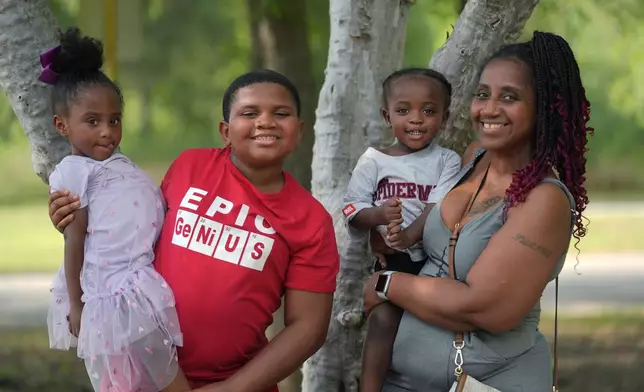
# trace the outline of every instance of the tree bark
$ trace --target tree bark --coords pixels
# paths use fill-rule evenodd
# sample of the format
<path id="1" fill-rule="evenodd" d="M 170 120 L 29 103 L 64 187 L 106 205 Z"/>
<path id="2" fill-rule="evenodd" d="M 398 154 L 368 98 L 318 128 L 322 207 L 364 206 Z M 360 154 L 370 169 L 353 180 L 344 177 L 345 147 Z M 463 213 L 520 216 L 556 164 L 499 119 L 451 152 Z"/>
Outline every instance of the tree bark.
<path id="1" fill-rule="evenodd" d="M 444 45 L 435 53 L 428 66 L 443 73 L 452 85 L 453 91 L 452 104 L 450 108 L 451 114 L 441 138 L 441 144 L 462 153 L 472 138 L 472 129 L 470 111 L 471 96 L 478 81 L 479 71 L 485 60 L 504 44 L 514 42 L 518 39 L 524 26 L 539 0 L 468 0 L 452 32 Z"/>
<path id="2" fill-rule="evenodd" d="M 49 175 L 60 160 L 70 153 L 70 145 L 55 130 L 52 123 L 52 116 L 49 99 L 50 87 L 37 80 L 41 69 L 39 59 L 40 53 L 53 47 L 56 42 L 57 25 L 46 0 L 0 0 L 0 49 L 0 86 L 8 97 L 17 116 L 29 139 L 32 149 L 32 162 L 34 170 L 43 181 L 47 182 Z"/>
<path id="3" fill-rule="evenodd" d="M 459 13 L 463 11 L 467 2 L 467 0 L 460 0 L 459 5 Z"/>
<path id="4" fill-rule="evenodd" d="M 285 168 L 294 175 L 300 184 L 309 189 L 311 184 L 311 162 L 314 137 L 313 130 L 313 123 L 315 119 L 314 106 L 318 91 L 312 71 L 312 56 L 308 41 L 307 0 L 247 0 L 249 14 L 250 28 L 253 45 L 251 62 L 254 68 L 267 68 L 280 72 L 289 78 L 297 87 L 300 94 L 302 110 L 302 118 L 305 123 L 305 131 L 300 146 L 287 160 Z"/>
<path id="5" fill-rule="evenodd" d="M 409 1 L 355 0 L 330 0 L 331 34 L 325 81 L 321 91 L 318 104 L 312 167 L 313 171 L 312 192 L 331 214 L 334 220 L 341 264 L 329 333 L 325 345 L 304 364 L 303 391 L 358 391 L 363 337 L 363 320 L 362 284 L 368 274 L 369 260 L 366 238 L 349 237 L 343 222 L 342 201 L 352 170 L 360 156 L 368 146 L 379 146 L 389 138 L 380 114 L 381 102 L 381 84 L 385 77 L 402 64 Z"/>

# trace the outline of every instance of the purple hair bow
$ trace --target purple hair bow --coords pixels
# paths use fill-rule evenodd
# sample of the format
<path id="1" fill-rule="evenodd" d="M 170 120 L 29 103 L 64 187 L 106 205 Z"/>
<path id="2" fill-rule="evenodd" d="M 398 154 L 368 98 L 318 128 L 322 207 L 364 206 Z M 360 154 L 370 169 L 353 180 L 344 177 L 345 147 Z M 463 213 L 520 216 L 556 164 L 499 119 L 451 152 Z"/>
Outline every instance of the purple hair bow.
<path id="1" fill-rule="evenodd" d="M 60 45 L 55 47 L 44 52 L 40 56 L 40 60 L 42 68 L 43 68 L 39 76 L 39 80 L 44 83 L 54 85 L 57 83 L 59 75 L 51 68 L 51 64 L 52 64 L 57 52 L 60 48 Z"/>

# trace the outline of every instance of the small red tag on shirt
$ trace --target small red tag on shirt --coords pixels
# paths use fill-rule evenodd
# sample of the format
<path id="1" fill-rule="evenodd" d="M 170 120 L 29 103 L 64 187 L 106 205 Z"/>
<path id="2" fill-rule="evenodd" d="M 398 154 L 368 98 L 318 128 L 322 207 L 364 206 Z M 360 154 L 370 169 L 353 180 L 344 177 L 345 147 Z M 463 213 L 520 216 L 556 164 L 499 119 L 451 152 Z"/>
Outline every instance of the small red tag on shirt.
<path id="1" fill-rule="evenodd" d="M 343 208 L 343 214 L 348 217 L 349 216 L 356 211 L 356 208 L 352 205 L 354 204 L 349 204 Z"/>

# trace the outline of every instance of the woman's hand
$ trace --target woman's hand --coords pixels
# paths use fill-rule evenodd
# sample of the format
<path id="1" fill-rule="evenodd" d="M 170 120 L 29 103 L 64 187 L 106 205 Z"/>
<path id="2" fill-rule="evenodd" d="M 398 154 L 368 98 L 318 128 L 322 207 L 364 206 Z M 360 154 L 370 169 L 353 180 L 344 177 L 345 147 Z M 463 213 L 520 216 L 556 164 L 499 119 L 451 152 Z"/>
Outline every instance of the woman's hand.
<path id="1" fill-rule="evenodd" d="M 386 302 L 376 294 L 375 290 L 375 286 L 379 277 L 384 271 L 380 271 L 373 274 L 365 283 L 363 289 L 364 312 L 368 314 L 376 305 Z"/>
<path id="2" fill-rule="evenodd" d="M 61 234 L 67 226 L 71 223 L 74 218 L 73 212 L 80 207 L 80 201 L 78 196 L 72 196 L 68 190 L 54 191 L 50 196 L 48 204 L 49 206 L 49 216 L 52 223 Z"/>

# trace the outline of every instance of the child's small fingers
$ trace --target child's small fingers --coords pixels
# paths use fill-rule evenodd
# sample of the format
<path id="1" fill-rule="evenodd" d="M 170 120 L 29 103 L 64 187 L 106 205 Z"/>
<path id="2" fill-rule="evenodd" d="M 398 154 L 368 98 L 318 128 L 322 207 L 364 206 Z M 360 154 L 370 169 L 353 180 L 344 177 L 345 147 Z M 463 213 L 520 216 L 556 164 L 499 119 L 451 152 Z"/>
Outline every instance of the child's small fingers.
<path id="1" fill-rule="evenodd" d="M 383 254 L 379 253 L 374 253 L 374 255 L 376 258 L 379 264 L 384 268 L 386 268 L 386 260 Z"/>
<path id="2" fill-rule="evenodd" d="M 397 236 L 401 231 L 401 227 L 400 225 L 396 225 L 392 227 L 388 227 L 388 230 L 389 238 L 391 238 L 391 236 L 395 235 Z"/>
<path id="3" fill-rule="evenodd" d="M 403 222 L 403 218 L 399 216 L 398 217 L 394 216 L 393 219 L 391 219 L 388 225 L 389 226 L 394 227 L 392 226 L 401 225 Z"/>
<path id="4" fill-rule="evenodd" d="M 398 226 L 402 225 L 403 221 L 402 217 L 396 218 L 397 217 L 393 217 L 392 221 L 391 219 L 390 221 L 388 225 L 387 224 L 388 229 Z"/>

